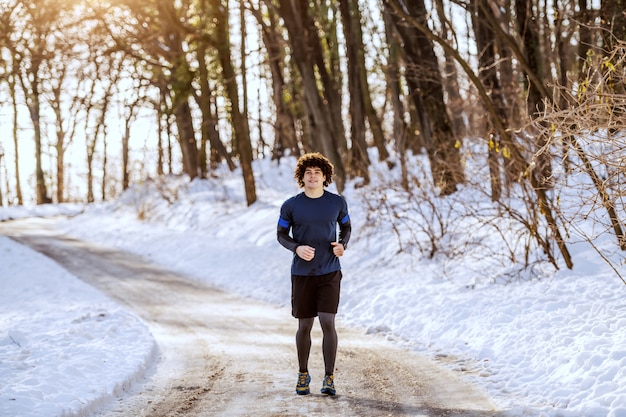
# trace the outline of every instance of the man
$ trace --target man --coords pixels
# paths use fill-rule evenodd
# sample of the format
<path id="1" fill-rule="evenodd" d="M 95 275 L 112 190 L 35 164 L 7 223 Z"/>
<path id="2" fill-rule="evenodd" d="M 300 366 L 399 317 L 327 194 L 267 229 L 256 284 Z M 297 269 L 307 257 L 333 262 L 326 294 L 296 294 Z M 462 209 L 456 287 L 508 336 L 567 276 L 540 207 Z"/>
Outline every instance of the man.
<path id="1" fill-rule="evenodd" d="M 335 396 L 334 377 L 334 370 L 338 339 L 335 327 L 335 317 L 338 307 L 342 274 L 339 260 L 347 246 L 351 232 L 351 227 L 347 204 L 344 198 L 325 189 L 332 181 L 334 167 L 327 158 L 318 153 L 308 153 L 299 158 L 294 176 L 298 184 L 304 191 L 286 200 L 281 207 L 277 230 L 277 238 L 281 245 L 294 253 L 291 269 L 292 293 L 292 315 L 298 319 L 298 329 L 296 335 L 296 344 L 299 367 L 298 381 L 296 387 L 296 393 L 300 395 L 310 394 L 308 364 L 311 342 L 311 331 L 317 315 L 323 334 L 322 348 L 325 366 L 325 374 L 321 393 Z M 337 239 L 337 223 L 339 227 L 339 239 Z"/>

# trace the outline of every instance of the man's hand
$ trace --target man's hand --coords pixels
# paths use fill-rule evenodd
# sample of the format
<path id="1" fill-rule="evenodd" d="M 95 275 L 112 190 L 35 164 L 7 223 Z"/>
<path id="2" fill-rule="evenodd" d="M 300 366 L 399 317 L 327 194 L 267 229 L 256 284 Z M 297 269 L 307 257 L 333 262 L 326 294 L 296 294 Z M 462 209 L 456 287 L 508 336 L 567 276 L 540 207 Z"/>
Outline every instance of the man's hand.
<path id="1" fill-rule="evenodd" d="M 314 258 L 315 252 L 315 248 L 312 247 L 307 245 L 301 245 L 296 248 L 296 254 L 301 258 L 306 261 L 310 261 Z"/>
<path id="2" fill-rule="evenodd" d="M 336 242 L 331 242 L 331 244 L 333 247 L 333 253 L 336 255 L 334 256 L 341 257 L 344 253 L 344 247 L 342 243 Z"/>

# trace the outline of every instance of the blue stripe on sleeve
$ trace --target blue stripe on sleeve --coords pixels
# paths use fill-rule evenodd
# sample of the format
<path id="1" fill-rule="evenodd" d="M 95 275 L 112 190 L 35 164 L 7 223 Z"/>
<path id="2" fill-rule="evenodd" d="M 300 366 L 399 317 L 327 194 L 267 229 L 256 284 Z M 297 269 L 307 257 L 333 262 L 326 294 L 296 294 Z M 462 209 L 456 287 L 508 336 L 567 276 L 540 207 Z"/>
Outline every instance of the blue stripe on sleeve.
<path id="1" fill-rule="evenodd" d="M 346 223 L 350 220 L 350 216 L 348 215 L 345 216 L 345 217 L 341 219 L 341 224 L 345 224 Z"/>
<path id="2" fill-rule="evenodd" d="M 289 228 L 290 225 L 289 222 L 281 217 L 279 217 L 278 221 L 278 225 L 281 227 L 285 228 Z"/>

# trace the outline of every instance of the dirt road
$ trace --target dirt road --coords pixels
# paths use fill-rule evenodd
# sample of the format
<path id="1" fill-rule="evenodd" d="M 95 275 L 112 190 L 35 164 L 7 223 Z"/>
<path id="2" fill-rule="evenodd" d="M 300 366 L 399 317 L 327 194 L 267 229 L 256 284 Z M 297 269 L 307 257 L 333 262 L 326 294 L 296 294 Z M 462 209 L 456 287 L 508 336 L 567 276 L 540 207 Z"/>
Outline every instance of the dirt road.
<path id="1" fill-rule="evenodd" d="M 295 354 L 294 335 L 296 324 L 288 310 L 229 294 L 153 264 L 137 256 L 70 238 L 55 231 L 53 220 L 31 219 L 0 224 L 0 232 L 47 255 L 75 275 L 126 306 L 146 322 L 158 343 L 161 355 L 152 372 L 126 395 L 95 413 L 97 417 L 256 416 L 260 417 L 283 416 L 459 416 L 476 417 L 501 416 L 486 397 L 448 370 L 429 360 L 397 347 L 379 337 L 340 327 L 336 378 L 337 396 L 329 397 L 318 394 L 323 376 L 319 325 L 315 326 L 310 368 L 312 376 L 312 396 L 295 396 L 297 364 Z"/>

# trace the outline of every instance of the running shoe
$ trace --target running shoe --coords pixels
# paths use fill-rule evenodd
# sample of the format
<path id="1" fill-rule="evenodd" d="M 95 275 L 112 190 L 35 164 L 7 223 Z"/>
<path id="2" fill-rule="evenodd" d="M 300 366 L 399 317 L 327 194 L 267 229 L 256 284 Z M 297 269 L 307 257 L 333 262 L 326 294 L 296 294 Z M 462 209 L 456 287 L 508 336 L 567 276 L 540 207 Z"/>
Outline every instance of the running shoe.
<path id="1" fill-rule="evenodd" d="M 337 393 L 336 392 L 334 384 L 334 377 L 333 375 L 329 375 L 324 377 L 323 385 L 321 391 L 322 394 L 334 395 Z"/>
<path id="2" fill-rule="evenodd" d="M 309 385 L 311 378 L 308 372 L 300 372 L 298 375 L 298 381 L 296 387 L 296 393 L 299 395 L 306 395 L 310 394 L 310 390 Z"/>

